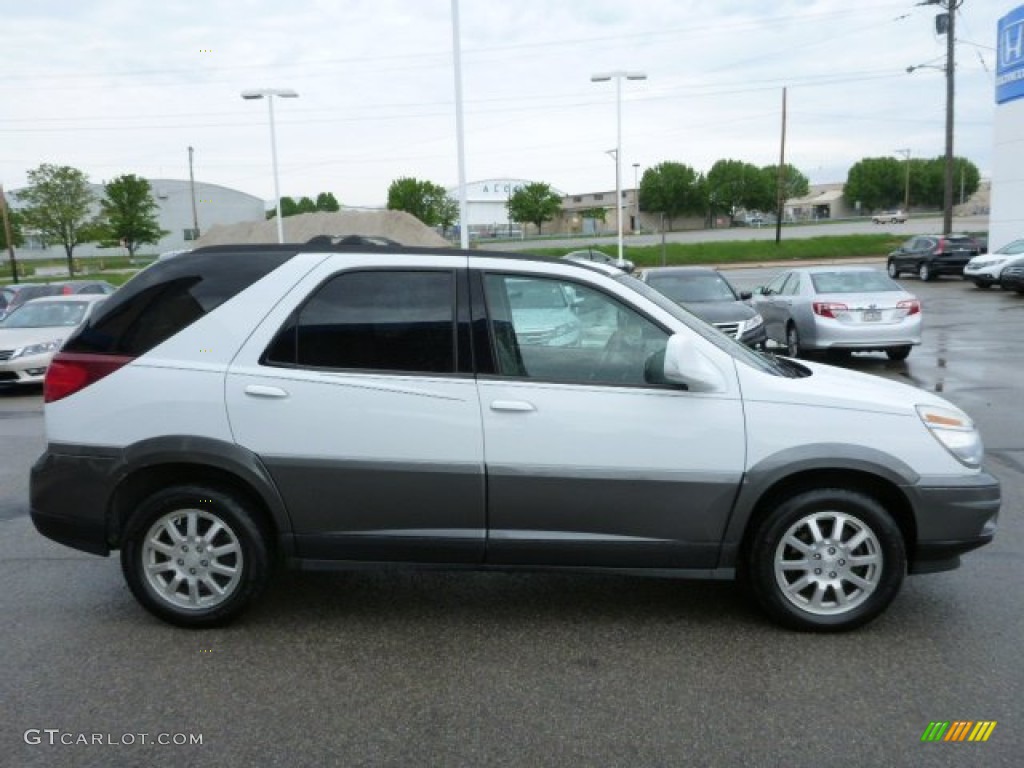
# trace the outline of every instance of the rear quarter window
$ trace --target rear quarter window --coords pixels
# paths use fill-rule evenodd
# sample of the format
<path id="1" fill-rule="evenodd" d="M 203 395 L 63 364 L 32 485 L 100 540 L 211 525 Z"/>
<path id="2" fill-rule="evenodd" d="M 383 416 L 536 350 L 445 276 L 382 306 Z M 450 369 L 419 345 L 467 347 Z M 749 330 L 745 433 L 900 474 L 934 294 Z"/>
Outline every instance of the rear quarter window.
<path id="1" fill-rule="evenodd" d="M 138 357 L 182 330 L 235 296 L 294 256 L 297 251 L 267 250 L 263 251 L 197 251 L 186 256 L 159 262 L 139 273 L 108 299 L 92 317 L 65 345 L 64 352 L 93 353 Z"/>

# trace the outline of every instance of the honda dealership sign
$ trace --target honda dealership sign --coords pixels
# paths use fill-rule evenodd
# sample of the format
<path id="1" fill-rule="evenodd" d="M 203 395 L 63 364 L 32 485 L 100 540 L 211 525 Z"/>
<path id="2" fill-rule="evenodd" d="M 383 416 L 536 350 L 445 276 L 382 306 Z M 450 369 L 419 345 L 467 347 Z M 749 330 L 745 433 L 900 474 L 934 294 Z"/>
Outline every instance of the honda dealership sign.
<path id="1" fill-rule="evenodd" d="M 1000 104 L 1024 97 L 1024 5 L 1003 17 L 998 24 L 996 91 L 996 101 Z"/>

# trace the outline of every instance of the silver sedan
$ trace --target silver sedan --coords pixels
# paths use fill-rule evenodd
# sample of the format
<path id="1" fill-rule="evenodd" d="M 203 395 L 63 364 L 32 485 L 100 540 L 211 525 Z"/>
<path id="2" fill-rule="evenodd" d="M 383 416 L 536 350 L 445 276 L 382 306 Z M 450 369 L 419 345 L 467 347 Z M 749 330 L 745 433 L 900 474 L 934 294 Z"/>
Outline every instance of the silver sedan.
<path id="1" fill-rule="evenodd" d="M 854 351 L 883 351 L 893 360 L 905 360 L 913 346 L 921 343 L 921 305 L 919 300 L 882 272 L 871 267 L 821 266 L 793 269 L 778 275 L 766 285 L 757 289 L 752 299 L 755 309 L 763 316 L 769 340 L 783 344 L 789 356 L 796 357 L 805 352 L 826 351 L 836 354 L 848 354 Z"/>

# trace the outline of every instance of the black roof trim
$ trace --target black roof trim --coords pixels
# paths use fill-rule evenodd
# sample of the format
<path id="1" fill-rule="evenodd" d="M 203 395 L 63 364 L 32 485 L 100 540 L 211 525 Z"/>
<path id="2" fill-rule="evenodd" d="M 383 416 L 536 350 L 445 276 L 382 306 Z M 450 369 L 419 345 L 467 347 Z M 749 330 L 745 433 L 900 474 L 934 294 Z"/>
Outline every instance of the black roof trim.
<path id="1" fill-rule="evenodd" d="M 606 273 L 592 263 L 531 254 L 505 252 L 501 251 L 466 250 L 451 247 L 409 246 L 398 244 L 379 244 L 375 242 L 367 244 L 361 236 L 353 236 L 351 240 L 344 240 L 334 244 L 318 238 L 308 243 L 269 243 L 214 245 L 198 248 L 181 256 L 186 257 L 197 254 L 215 253 L 232 254 L 260 252 L 273 252 L 294 254 L 303 253 L 366 253 L 368 248 L 372 248 L 374 253 L 467 256 L 471 259 L 491 258 L 530 262 L 555 263 L 591 271 L 602 275 Z"/>

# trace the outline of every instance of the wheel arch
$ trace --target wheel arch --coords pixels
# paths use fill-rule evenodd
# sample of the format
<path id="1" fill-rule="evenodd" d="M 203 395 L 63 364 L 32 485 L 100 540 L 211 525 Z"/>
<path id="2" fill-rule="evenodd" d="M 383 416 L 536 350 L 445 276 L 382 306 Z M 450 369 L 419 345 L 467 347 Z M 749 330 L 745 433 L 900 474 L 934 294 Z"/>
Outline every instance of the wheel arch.
<path id="1" fill-rule="evenodd" d="M 745 477 L 726 531 L 720 567 L 742 568 L 749 550 L 750 539 L 760 522 L 784 499 L 813 488 L 837 487 L 861 492 L 873 498 L 891 514 L 901 533 L 908 562 L 912 560 L 917 538 L 917 525 L 911 500 L 902 487 L 917 482 L 918 475 L 901 461 L 878 451 L 850 446 L 832 446 L 816 445 L 803 447 L 784 452 L 749 471 Z M 809 453 L 829 458 L 808 458 L 800 455 Z"/>
<path id="2" fill-rule="evenodd" d="M 109 501 L 107 513 L 107 537 L 113 547 L 119 547 L 128 517 L 141 501 L 157 489 L 172 485 L 205 484 L 236 494 L 247 502 L 257 516 L 256 523 L 267 535 L 268 547 L 289 550 L 292 527 L 283 501 L 269 473 L 256 455 L 234 444 L 221 441 L 191 437 L 161 437 L 139 443 L 125 450 L 125 459 Z"/>

